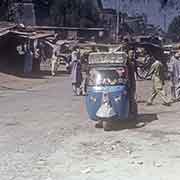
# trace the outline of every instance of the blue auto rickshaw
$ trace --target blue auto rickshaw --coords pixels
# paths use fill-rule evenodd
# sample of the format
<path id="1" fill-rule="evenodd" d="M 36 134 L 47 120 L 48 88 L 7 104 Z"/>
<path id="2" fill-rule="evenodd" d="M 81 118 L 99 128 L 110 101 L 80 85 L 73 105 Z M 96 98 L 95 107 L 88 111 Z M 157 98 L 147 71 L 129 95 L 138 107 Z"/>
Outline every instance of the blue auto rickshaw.
<path id="1" fill-rule="evenodd" d="M 134 95 L 130 94 L 132 91 L 130 86 L 131 84 L 129 81 L 127 61 L 127 54 L 123 52 L 99 52 L 95 53 L 91 53 L 89 56 L 89 65 L 87 83 L 87 88 L 86 103 L 87 111 L 91 120 L 98 121 L 105 131 L 109 129 L 114 121 L 124 121 L 129 119 L 133 117 L 135 120 L 137 113 L 137 105 Z"/>

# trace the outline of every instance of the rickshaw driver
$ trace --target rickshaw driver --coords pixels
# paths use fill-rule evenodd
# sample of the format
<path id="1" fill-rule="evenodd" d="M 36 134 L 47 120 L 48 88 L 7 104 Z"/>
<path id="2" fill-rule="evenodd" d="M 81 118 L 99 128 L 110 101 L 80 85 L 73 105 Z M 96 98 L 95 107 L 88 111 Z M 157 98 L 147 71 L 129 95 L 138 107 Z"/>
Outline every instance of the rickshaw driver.
<path id="1" fill-rule="evenodd" d="M 135 56 L 134 50 L 129 50 L 128 53 L 128 59 L 127 63 L 128 69 L 129 83 L 130 89 L 129 87 L 130 107 L 130 114 L 134 115 L 136 113 L 135 106 L 135 102 L 136 86 L 135 73 L 136 71 Z"/>

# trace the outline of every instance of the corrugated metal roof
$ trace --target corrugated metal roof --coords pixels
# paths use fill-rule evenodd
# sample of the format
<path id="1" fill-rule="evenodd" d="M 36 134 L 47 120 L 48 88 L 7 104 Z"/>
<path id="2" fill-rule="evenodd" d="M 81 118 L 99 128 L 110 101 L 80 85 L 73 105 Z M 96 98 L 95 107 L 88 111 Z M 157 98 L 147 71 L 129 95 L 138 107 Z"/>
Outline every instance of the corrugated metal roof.
<path id="1" fill-rule="evenodd" d="M 67 30 L 72 31 L 70 30 L 75 31 L 104 31 L 104 28 L 85 28 L 71 27 L 64 27 L 50 26 L 32 26 L 33 29 L 49 30 Z"/>
<path id="2" fill-rule="evenodd" d="M 0 23 L 0 30 L 8 29 L 12 29 L 12 28 L 16 27 L 16 24 L 8 22 L 2 21 Z"/>
<path id="3" fill-rule="evenodd" d="M 39 39 L 49 37 L 54 36 L 54 34 L 49 32 L 37 32 L 39 31 L 35 32 L 23 32 L 16 30 L 10 32 L 22 38 L 30 39 L 34 40 L 32 39 Z"/>
<path id="4" fill-rule="evenodd" d="M 2 36 L 8 34 L 10 31 L 11 30 L 17 26 L 13 23 L 5 22 L 0 22 L 0 36 Z"/>

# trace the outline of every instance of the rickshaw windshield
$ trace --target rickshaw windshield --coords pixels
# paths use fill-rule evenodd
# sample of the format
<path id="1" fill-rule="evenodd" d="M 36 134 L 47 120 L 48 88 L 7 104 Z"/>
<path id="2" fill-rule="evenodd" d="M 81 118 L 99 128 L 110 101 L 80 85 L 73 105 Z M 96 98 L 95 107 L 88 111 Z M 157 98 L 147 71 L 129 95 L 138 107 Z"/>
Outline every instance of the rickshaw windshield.
<path id="1" fill-rule="evenodd" d="M 124 67 L 118 67 L 120 68 L 112 69 L 92 69 L 89 73 L 89 78 L 88 85 L 91 86 L 114 86 L 119 85 L 125 83 L 126 78 L 125 69 Z"/>

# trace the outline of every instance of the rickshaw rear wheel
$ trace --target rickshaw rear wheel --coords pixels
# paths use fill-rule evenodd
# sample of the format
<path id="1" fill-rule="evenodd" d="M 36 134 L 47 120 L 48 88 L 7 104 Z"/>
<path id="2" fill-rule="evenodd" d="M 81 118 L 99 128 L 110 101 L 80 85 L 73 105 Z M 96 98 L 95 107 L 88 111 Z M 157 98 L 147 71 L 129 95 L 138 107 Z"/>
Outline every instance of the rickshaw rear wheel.
<path id="1" fill-rule="evenodd" d="M 138 106 L 136 102 L 134 102 L 133 107 L 133 109 L 132 109 L 130 114 L 129 115 L 128 120 L 137 120 L 138 116 Z"/>

